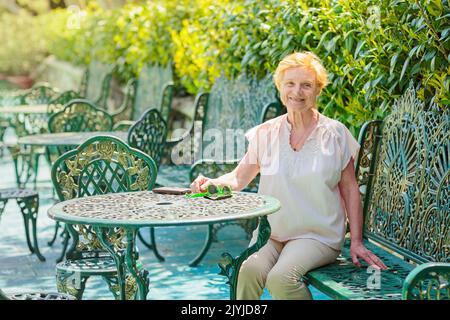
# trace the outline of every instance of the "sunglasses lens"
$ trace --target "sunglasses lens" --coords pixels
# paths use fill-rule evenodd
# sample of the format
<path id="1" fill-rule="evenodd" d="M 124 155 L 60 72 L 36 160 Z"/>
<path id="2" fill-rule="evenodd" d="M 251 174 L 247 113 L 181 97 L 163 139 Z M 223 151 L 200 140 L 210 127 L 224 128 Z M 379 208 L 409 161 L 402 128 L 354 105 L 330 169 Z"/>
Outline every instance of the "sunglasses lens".
<path id="1" fill-rule="evenodd" d="M 209 185 L 207 189 L 207 191 L 211 194 L 216 194 L 218 191 L 216 186 L 214 185 Z"/>
<path id="2" fill-rule="evenodd" d="M 223 193 L 226 194 L 231 194 L 231 188 L 228 186 L 224 186 L 223 189 Z"/>

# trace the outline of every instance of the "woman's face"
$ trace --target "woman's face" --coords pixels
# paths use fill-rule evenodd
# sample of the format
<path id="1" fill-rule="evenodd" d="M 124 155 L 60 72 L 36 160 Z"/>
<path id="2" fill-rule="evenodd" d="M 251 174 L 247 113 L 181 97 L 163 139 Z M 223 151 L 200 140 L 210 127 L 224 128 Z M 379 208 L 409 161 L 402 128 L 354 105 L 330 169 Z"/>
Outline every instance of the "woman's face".
<path id="1" fill-rule="evenodd" d="M 288 110 L 297 111 L 304 111 L 316 107 L 316 97 L 319 95 L 320 91 L 316 81 L 316 76 L 314 72 L 304 67 L 296 67 L 294 68 L 290 68 L 285 71 L 281 82 L 280 91 L 280 97 L 283 103 L 287 108 Z"/>

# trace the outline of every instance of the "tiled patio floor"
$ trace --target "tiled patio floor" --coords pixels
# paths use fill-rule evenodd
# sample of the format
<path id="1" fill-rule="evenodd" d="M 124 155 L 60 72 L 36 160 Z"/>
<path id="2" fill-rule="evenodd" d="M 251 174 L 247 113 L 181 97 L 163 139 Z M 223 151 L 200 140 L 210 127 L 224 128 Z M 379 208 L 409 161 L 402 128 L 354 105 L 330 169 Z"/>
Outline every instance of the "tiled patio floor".
<path id="1" fill-rule="evenodd" d="M 166 258 L 166 262 L 159 262 L 149 250 L 139 243 L 140 255 L 144 265 L 149 272 L 150 280 L 148 299 L 191 299 L 195 300 L 218 299 L 229 299 L 229 289 L 225 277 L 218 275 L 219 270 L 217 263 L 222 253 L 227 251 L 234 255 L 238 254 L 248 245 L 244 233 L 239 227 L 231 226 L 222 229 L 219 234 L 219 242 L 213 244 L 201 264 L 196 267 L 189 267 L 188 263 L 201 249 L 206 231 L 206 226 L 197 226 L 193 227 L 172 227 L 156 229 L 157 244 L 162 255 Z M 26 243 L 23 222 L 19 209 L 14 201 L 9 201 L 0 223 L 0 287 L 7 293 L 26 291 L 31 290 L 35 291 L 56 292 L 55 277 L 55 262 L 62 249 L 60 237 L 51 248 L 47 243 L 52 237 L 54 230 L 54 221 L 47 217 L 46 211 L 52 205 L 51 194 L 50 170 L 43 158 L 39 166 L 38 188 L 40 199 L 40 204 L 38 220 L 38 239 L 41 252 L 46 258 L 46 262 L 40 262 L 35 255 L 29 253 Z M 105 283 L 99 278 L 93 277 L 88 281 L 83 299 L 113 299 Z M 0 160 L 0 188 L 15 187 L 14 169 L 8 152 Z M 319 300 L 328 298 L 313 289 L 314 297 Z M 265 291 L 262 299 L 271 299 L 270 295 Z"/>

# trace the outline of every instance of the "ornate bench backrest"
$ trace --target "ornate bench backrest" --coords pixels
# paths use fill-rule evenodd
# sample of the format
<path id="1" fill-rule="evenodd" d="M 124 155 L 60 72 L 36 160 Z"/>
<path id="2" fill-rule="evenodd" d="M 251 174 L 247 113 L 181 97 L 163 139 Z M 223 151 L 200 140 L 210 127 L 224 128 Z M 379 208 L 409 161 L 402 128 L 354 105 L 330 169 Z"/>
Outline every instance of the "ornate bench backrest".
<path id="1" fill-rule="evenodd" d="M 242 157 L 246 147 L 240 148 L 242 152 L 230 152 L 225 149 L 232 146 L 236 150 L 236 138 L 243 138 L 243 135 L 246 131 L 262 122 L 265 114 L 266 108 L 270 103 L 279 106 L 278 113 L 281 114 L 281 107 L 276 96 L 276 91 L 271 74 L 260 80 L 241 74 L 235 79 L 228 79 L 221 75 L 215 82 L 209 94 L 208 105 L 205 120 L 203 124 L 203 149 L 205 149 L 212 140 L 211 137 L 215 132 L 207 130 L 213 129 L 221 134 L 223 145 L 223 159 L 218 158 L 217 160 L 225 160 L 238 159 Z"/>
<path id="2" fill-rule="evenodd" d="M 169 116 L 173 93 L 173 74 L 170 62 L 167 66 L 151 65 L 145 65 L 140 72 L 139 78 L 136 84 L 132 115 L 132 120 L 138 120 L 147 109 L 152 108 L 156 108 L 162 115 L 166 122 Z"/>
<path id="3" fill-rule="evenodd" d="M 364 225 L 364 235 L 402 254 L 406 258 L 419 263 L 433 261 L 450 262 L 450 114 L 448 110 L 439 110 L 435 107 L 426 110 L 424 104 L 416 96 L 415 90 L 411 87 L 394 105 L 392 113 L 385 118 L 383 122 L 373 122 L 367 127 L 365 140 L 359 158 L 357 172 L 362 192 L 365 197 L 364 210 L 365 214 Z M 375 142 L 379 139 L 380 143 Z"/>
<path id="4" fill-rule="evenodd" d="M 114 66 L 112 65 L 102 63 L 98 61 L 92 61 L 89 66 L 83 78 L 80 90 L 80 95 L 89 100 L 95 103 L 97 106 L 106 110 L 107 108 L 106 104 L 109 94 Z"/>

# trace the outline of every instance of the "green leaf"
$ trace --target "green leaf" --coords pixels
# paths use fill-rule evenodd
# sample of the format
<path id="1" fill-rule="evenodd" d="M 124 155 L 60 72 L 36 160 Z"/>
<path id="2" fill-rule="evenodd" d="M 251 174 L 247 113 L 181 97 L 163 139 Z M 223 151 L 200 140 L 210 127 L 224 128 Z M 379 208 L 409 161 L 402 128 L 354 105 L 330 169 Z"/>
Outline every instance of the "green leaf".
<path id="1" fill-rule="evenodd" d="M 317 46 L 319 49 L 322 45 L 322 44 L 325 40 L 328 34 L 331 33 L 331 30 L 329 30 L 325 32 L 321 37 L 319 42 Z"/>
<path id="2" fill-rule="evenodd" d="M 398 58 L 400 52 L 398 52 L 391 58 L 390 65 L 390 74 L 391 76 L 393 72 Z"/>
<path id="3" fill-rule="evenodd" d="M 354 57 L 356 59 L 363 45 L 366 43 L 364 39 L 363 41 L 359 41 L 357 46 L 355 50 Z"/>
<path id="4" fill-rule="evenodd" d="M 401 81 L 402 80 L 408 66 L 410 59 L 410 57 L 408 57 L 405 61 L 403 65 L 402 71 L 401 72 L 399 80 Z"/>

